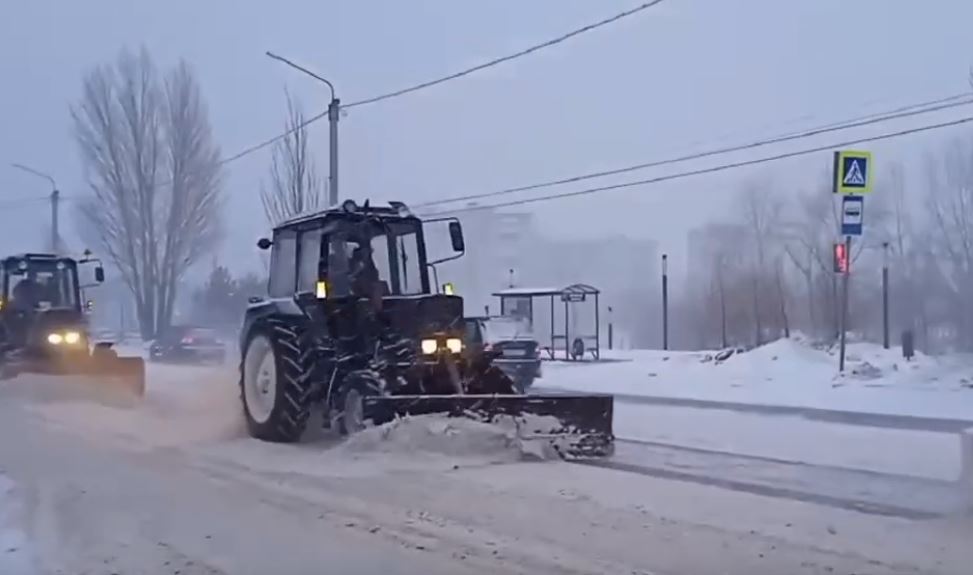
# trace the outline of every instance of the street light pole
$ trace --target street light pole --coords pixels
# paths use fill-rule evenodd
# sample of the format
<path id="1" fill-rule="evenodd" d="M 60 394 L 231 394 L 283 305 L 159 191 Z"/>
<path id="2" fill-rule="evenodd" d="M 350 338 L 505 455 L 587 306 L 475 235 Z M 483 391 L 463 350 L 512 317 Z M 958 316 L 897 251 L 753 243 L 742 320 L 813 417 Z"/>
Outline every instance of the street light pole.
<path id="1" fill-rule="evenodd" d="M 889 304 L 889 242 L 883 242 L 883 249 L 882 287 L 883 297 L 882 303 L 883 325 L 883 346 L 887 351 L 890 347 Z"/>
<path id="2" fill-rule="evenodd" d="M 663 320 L 663 349 L 668 351 L 669 347 L 668 337 L 669 333 L 668 324 L 668 263 L 667 254 L 662 254 L 662 286 Z"/>
<path id="3" fill-rule="evenodd" d="M 59 210 L 60 192 L 57 187 L 56 181 L 49 175 L 25 165 L 17 163 L 11 163 L 12 167 L 46 180 L 51 184 L 52 191 L 49 196 L 51 207 L 51 235 L 50 244 L 52 253 L 58 253 L 60 249 L 59 226 Z"/>
<path id="4" fill-rule="evenodd" d="M 331 99 L 328 107 L 329 133 L 329 162 L 328 199 L 330 207 L 338 204 L 338 123 L 340 112 L 340 101 L 337 97 L 333 84 L 328 80 L 305 68 L 283 57 L 268 51 L 266 55 L 291 67 L 327 85 L 330 91 Z"/>

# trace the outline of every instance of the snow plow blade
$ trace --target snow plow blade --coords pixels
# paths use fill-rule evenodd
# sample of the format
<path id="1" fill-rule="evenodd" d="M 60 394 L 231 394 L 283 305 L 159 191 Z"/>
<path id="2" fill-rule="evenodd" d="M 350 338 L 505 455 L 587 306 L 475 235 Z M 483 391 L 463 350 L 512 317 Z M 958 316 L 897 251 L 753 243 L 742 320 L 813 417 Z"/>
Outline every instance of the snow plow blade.
<path id="1" fill-rule="evenodd" d="M 391 421 L 399 417 L 439 413 L 454 417 L 463 417 L 490 423 L 504 416 L 511 417 L 517 424 L 520 439 L 548 440 L 562 457 L 608 457 L 614 452 L 614 439 L 612 426 L 613 412 L 613 396 L 607 395 L 407 395 L 402 396 L 376 396 L 364 398 L 363 403 L 364 418 L 378 425 Z"/>
<path id="2" fill-rule="evenodd" d="M 139 357 L 117 357 L 103 360 L 95 360 L 94 372 L 105 379 L 109 386 L 131 399 L 142 399 L 145 394 L 145 371 L 144 360 Z"/>

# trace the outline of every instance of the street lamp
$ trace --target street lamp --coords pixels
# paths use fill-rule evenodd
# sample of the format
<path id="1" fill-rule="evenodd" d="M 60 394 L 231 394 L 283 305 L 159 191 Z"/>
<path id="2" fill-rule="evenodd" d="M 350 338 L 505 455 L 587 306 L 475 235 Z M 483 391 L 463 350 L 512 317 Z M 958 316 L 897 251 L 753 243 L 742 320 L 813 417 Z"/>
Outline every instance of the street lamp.
<path id="1" fill-rule="evenodd" d="M 331 98 L 328 109 L 330 149 L 329 166 L 329 206 L 336 206 L 338 202 L 338 123 L 340 108 L 340 101 L 336 96 L 335 88 L 331 82 L 315 73 L 283 57 L 268 51 L 266 55 L 271 58 L 281 62 L 327 85 L 330 91 Z"/>
<path id="2" fill-rule="evenodd" d="M 56 182 L 53 177 L 48 174 L 22 164 L 16 163 L 11 163 L 12 167 L 48 181 L 51 185 L 52 190 L 50 194 L 51 210 L 51 248 L 53 253 L 58 253 L 60 245 L 59 236 L 59 200 L 60 194 Z"/>
<path id="3" fill-rule="evenodd" d="M 668 254 L 662 254 L 662 292 L 663 314 L 663 349 L 668 350 L 669 346 L 668 297 Z"/>
<path id="4" fill-rule="evenodd" d="M 882 299 L 883 333 L 883 348 L 887 350 L 890 346 L 889 321 L 889 241 L 883 242 L 882 290 L 883 294 Z"/>

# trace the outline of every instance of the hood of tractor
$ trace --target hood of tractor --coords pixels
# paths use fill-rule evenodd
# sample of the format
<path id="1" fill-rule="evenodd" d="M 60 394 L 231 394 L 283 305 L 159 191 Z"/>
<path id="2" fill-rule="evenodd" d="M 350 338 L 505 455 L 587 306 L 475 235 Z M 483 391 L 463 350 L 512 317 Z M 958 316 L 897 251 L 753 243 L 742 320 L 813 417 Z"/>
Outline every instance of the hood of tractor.
<path id="1" fill-rule="evenodd" d="M 437 294 L 417 296 L 393 296 L 382 299 L 383 311 L 391 329 L 405 337 L 417 338 L 438 333 L 461 333 L 463 329 L 463 301 L 461 297 Z"/>

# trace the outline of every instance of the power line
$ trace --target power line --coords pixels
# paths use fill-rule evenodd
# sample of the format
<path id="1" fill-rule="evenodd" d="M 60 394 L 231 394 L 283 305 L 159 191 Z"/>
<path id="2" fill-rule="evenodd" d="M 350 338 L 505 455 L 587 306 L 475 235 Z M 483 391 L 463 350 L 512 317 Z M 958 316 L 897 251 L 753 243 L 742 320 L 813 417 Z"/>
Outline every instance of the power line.
<path id="1" fill-rule="evenodd" d="M 489 192 L 460 196 L 418 204 L 416 208 L 501 196 L 572 183 L 698 159 L 803 139 L 831 132 L 854 128 L 973 104 L 973 95 L 965 93 L 950 97 L 902 107 L 884 112 L 825 125 L 800 132 L 794 132 L 743 144 L 718 148 L 675 157 L 647 162 L 625 167 L 583 174 L 576 176 Z"/>
<path id="2" fill-rule="evenodd" d="M 844 141 L 821 146 L 754 159 L 704 168 L 642 180 L 530 198 L 488 205 L 464 207 L 435 213 L 437 215 L 462 213 L 542 202 L 634 187 L 718 172 L 828 151 L 838 148 L 865 143 L 891 139 L 913 134 L 936 130 L 973 122 L 973 115 L 952 121 L 928 125 L 875 136 Z"/>
<path id="3" fill-rule="evenodd" d="M 400 96 L 466 76 L 471 74 L 533 53 L 554 46 L 572 38 L 631 16 L 660 4 L 663 0 L 652 0 L 613 16 L 577 29 L 552 39 L 506 56 L 500 57 L 449 75 L 388 93 L 358 101 L 342 106 L 348 108 L 365 105 Z"/>
<path id="4" fill-rule="evenodd" d="M 350 108 L 369 104 L 397 97 L 466 76 L 485 69 L 519 58 L 561 43 L 569 39 L 644 11 L 664 1 L 665 0 L 652 0 L 616 15 L 571 31 L 560 36 L 509 55 L 494 59 L 449 75 L 384 94 L 342 105 L 341 108 Z M 220 160 L 217 164 L 224 165 L 233 162 L 272 145 L 299 130 L 326 117 L 328 112 L 324 111 L 309 118 L 288 131 L 267 139 Z M 172 182 L 165 182 L 164 185 Z"/>

